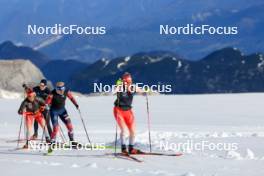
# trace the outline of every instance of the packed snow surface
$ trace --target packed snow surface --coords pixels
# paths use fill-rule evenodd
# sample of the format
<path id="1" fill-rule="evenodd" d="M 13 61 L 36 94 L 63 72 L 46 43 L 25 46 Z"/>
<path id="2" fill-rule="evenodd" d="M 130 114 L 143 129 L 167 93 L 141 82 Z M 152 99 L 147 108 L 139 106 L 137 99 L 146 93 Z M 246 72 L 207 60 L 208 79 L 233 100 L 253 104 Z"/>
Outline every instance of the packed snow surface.
<path id="1" fill-rule="evenodd" d="M 223 94 L 219 95 L 185 95 L 165 96 L 161 95 L 149 97 L 152 145 L 154 152 L 169 153 L 183 152 L 183 156 L 174 157 L 164 156 L 135 156 L 144 162 L 140 163 L 106 154 L 115 152 L 111 149 L 96 151 L 75 150 L 67 151 L 55 151 L 49 156 L 44 156 L 45 150 L 15 150 L 17 143 L 11 140 L 17 139 L 21 117 L 16 113 L 22 99 L 0 99 L 1 114 L 0 123 L 0 170 L 8 176 L 17 175 L 25 176 L 30 174 L 45 175 L 102 175 L 115 176 L 120 175 L 147 176 L 228 176 L 232 175 L 247 176 L 263 176 L 264 154 L 264 117 L 263 104 L 264 94 Z M 112 111 L 114 96 L 103 96 L 99 97 L 77 97 L 92 143 L 104 143 L 109 146 L 113 146 L 115 138 L 115 123 Z M 142 96 L 136 96 L 134 100 L 134 111 L 137 125 L 136 146 L 144 151 L 149 151 L 148 139 L 147 122 L 146 99 Z M 212 144 L 235 144 L 235 150 L 228 148 L 224 150 L 211 150 L 207 148 L 203 150 L 195 150 L 191 148 L 175 149 L 175 145 L 188 142 L 195 144 L 205 141 Z M 75 136 L 77 140 L 83 143 L 87 141 L 79 115 L 74 106 L 67 102 L 67 107 L 75 129 Z M 161 144 L 168 144 L 167 149 L 161 147 Z M 39 129 L 39 139 L 43 130 Z M 21 138 L 24 138 L 24 130 L 22 130 Z M 67 132 L 61 122 L 64 133 Z"/>

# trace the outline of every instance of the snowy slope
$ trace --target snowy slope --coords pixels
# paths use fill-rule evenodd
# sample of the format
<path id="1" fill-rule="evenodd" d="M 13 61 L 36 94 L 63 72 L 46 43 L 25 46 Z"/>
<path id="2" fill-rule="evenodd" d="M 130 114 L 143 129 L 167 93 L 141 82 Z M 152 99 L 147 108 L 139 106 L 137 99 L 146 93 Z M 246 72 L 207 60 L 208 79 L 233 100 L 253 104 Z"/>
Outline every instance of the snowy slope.
<path id="1" fill-rule="evenodd" d="M 263 107 L 262 102 L 264 94 L 232 94 L 222 95 L 190 95 L 168 96 L 153 96 L 149 97 L 150 103 L 152 138 L 153 146 L 155 151 L 171 153 L 175 151 L 167 151 L 159 149 L 159 143 L 162 141 L 172 143 L 186 142 L 187 140 L 191 140 L 196 143 L 206 140 L 212 143 L 238 143 L 238 150 L 234 151 L 211 151 L 207 150 L 201 151 L 188 150 L 180 157 L 136 156 L 145 161 L 142 163 L 137 163 L 133 161 L 106 156 L 105 153 L 113 152 L 112 150 L 100 151 L 55 151 L 52 156 L 42 156 L 43 151 L 9 151 L 16 147 L 16 143 L 8 141 L 17 138 L 18 130 L 20 119 L 16 112 L 21 100 L 14 100 L 0 99 L 1 112 L 0 125 L 0 169 L 7 175 L 25 175 L 29 174 L 48 175 L 57 175 L 61 174 L 68 175 L 79 175 L 83 174 L 88 175 L 136 175 L 191 176 L 228 176 L 232 175 L 247 176 L 260 176 L 264 174 L 263 168 L 264 158 L 264 128 Z M 92 142 L 105 142 L 112 145 L 114 139 L 115 125 L 112 113 L 112 106 L 114 98 L 110 96 L 106 97 L 79 97 L 78 99 Z M 138 96 L 135 97 L 134 108 L 136 118 L 138 134 L 136 140 L 137 146 L 144 150 L 148 150 L 147 119 L 145 101 L 144 97 Z M 78 114 L 72 105 L 68 104 L 69 109 L 75 129 L 76 139 L 82 142 L 86 142 L 85 134 L 82 128 Z"/>

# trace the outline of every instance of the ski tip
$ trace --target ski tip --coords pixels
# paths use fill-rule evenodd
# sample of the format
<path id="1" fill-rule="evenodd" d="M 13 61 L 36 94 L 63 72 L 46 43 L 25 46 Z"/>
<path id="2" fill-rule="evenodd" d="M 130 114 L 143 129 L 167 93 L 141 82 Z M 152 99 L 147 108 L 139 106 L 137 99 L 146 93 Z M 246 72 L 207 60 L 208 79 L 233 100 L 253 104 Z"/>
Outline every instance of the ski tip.
<path id="1" fill-rule="evenodd" d="M 174 156 L 183 156 L 185 154 L 181 153 L 178 153 L 174 154 Z"/>

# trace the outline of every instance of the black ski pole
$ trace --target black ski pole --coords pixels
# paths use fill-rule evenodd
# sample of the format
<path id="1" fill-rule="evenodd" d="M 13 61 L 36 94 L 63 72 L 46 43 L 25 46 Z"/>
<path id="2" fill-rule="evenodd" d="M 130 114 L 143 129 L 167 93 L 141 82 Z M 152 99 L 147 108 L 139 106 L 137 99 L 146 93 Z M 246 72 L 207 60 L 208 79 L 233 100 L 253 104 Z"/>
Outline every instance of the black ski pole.
<path id="1" fill-rule="evenodd" d="M 43 131 L 41 139 L 41 143 L 43 143 L 44 139 L 44 135 L 46 127 L 46 123 L 43 128 Z"/>
<path id="2" fill-rule="evenodd" d="M 27 139 L 26 128 L 26 123 L 25 125 L 26 118 L 24 122 L 24 120 L 21 121 L 21 126 L 24 125 L 24 137 L 27 141 L 28 137 Z M 26 97 L 26 90 L 28 90 L 28 86 L 24 83 L 23 82 L 22 87 L 24 88 L 23 95 L 24 100 Z M 22 117 L 23 118 L 24 118 L 23 114 Z M 22 124 L 23 123 L 25 124 Z"/>
<path id="3" fill-rule="evenodd" d="M 87 139 L 91 146 L 92 148 L 92 143 L 91 142 L 87 131 L 86 126 L 84 122 L 84 120 L 81 113 L 80 109 L 78 109 L 79 115 L 81 119 L 82 123 L 83 126 L 86 134 Z"/>
<path id="4" fill-rule="evenodd" d="M 149 140 L 149 144 L 150 152 L 152 152 L 151 136 L 150 127 L 150 119 L 149 104 L 148 96 L 146 93 L 146 101 L 147 109 L 148 123 L 148 130 Z"/>
<path id="5" fill-rule="evenodd" d="M 43 128 L 42 139 L 41 137 L 41 142 L 42 144 L 44 140 L 45 130 L 48 130 L 48 124 L 47 123 L 49 122 L 47 122 L 45 117 L 46 116 L 50 113 L 47 111 L 45 111 L 45 115 L 44 117 L 44 114 L 42 114 L 44 119 L 45 124 Z"/>
<path id="6" fill-rule="evenodd" d="M 24 137 L 27 141 L 28 139 L 28 134 L 29 136 L 28 132 L 29 133 L 27 128 L 26 125 L 26 118 L 23 122 L 24 128 Z"/>
<path id="7" fill-rule="evenodd" d="M 118 132 L 118 127 L 117 120 L 115 120 L 116 124 L 115 122 L 116 126 L 115 135 L 115 157 L 117 154 L 117 134 L 118 136 L 117 132 L 118 134 L 117 130 Z M 116 83 L 117 87 L 118 86 L 122 85 L 122 81 L 121 78 L 119 78 Z M 118 94 L 117 95 L 117 104 L 119 105 L 120 104 L 120 100 Z"/>
<path id="8" fill-rule="evenodd" d="M 19 145 L 21 133 L 23 121 L 23 117 L 24 118 L 22 114 L 20 124 L 18 138 L 17 143 L 17 147 L 18 149 Z"/>
<path id="9" fill-rule="evenodd" d="M 117 155 L 117 124 L 116 124 L 115 137 L 115 155 Z"/>
<path id="10" fill-rule="evenodd" d="M 60 130 L 59 130 L 62 141 L 64 144 L 66 141 L 66 137 L 63 130 L 61 126 L 59 125 Z"/>
<path id="11" fill-rule="evenodd" d="M 45 124 L 43 128 L 43 131 L 41 139 L 41 143 L 43 143 L 44 139 L 45 130 L 47 129 L 47 125 L 44 115 L 42 113 L 45 123 Z M 47 116 L 47 111 L 46 114 Z"/>
<path id="12" fill-rule="evenodd" d="M 43 131 L 41 141 L 41 147 L 43 144 L 44 139 L 45 131 L 47 128 L 47 127 L 46 120 L 43 128 Z M 39 152 L 41 152 L 41 148 L 39 148 Z M 46 140 L 46 142 L 47 142 L 47 141 Z"/>

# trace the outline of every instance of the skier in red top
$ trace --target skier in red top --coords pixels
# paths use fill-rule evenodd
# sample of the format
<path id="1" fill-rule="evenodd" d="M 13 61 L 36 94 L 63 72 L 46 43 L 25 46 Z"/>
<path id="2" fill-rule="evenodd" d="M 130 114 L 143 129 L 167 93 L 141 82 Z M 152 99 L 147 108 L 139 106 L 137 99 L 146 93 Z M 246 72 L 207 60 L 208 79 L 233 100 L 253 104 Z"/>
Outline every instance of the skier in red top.
<path id="1" fill-rule="evenodd" d="M 117 95 L 117 99 L 115 101 L 114 105 L 115 105 L 113 110 L 115 118 L 120 129 L 121 148 L 121 152 L 127 154 L 127 153 L 132 154 L 134 154 L 143 153 L 139 150 L 134 148 L 135 132 L 135 120 L 134 115 L 132 109 L 132 105 L 133 97 L 135 93 L 139 93 L 143 94 L 146 92 L 132 84 L 132 78 L 130 74 L 126 73 L 122 76 L 121 85 L 117 85 L 117 87 L 115 91 Z M 129 135 L 129 139 L 128 152 L 125 142 L 125 130 L 128 129 Z"/>
<path id="2" fill-rule="evenodd" d="M 48 97 L 46 101 L 46 104 L 50 105 L 50 115 L 53 127 L 53 131 L 51 135 L 51 142 L 54 143 L 56 139 L 56 136 L 59 130 L 58 116 L 66 126 L 68 130 L 68 134 L 70 141 L 71 145 L 77 145 L 77 142 L 74 142 L 73 130 L 73 126 L 71 120 L 68 115 L 67 111 L 65 107 L 65 102 L 68 97 L 78 110 L 79 108 L 79 106 L 73 96 L 71 92 L 67 89 L 66 88 L 64 82 L 58 82 L 56 85 L 56 87 L 51 93 Z"/>
<path id="3" fill-rule="evenodd" d="M 27 141 L 23 148 L 27 148 L 29 147 L 29 143 L 32 131 L 32 128 L 34 120 L 37 121 L 44 130 L 44 132 L 46 139 L 47 142 L 50 142 L 50 139 L 49 134 L 47 130 L 45 120 L 42 113 L 45 109 L 45 103 L 42 99 L 38 98 L 33 90 L 29 89 L 28 89 L 26 93 L 27 96 L 25 100 L 22 102 L 18 111 L 19 114 L 23 115 L 24 118 L 25 116 L 27 132 L 26 135 Z"/>

